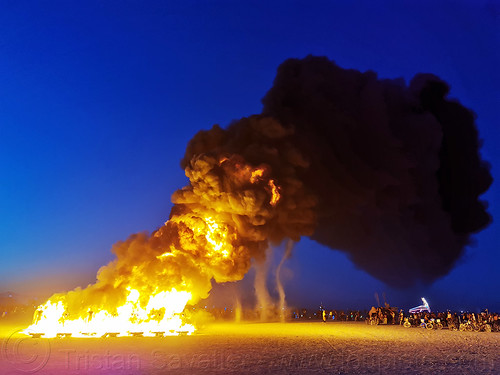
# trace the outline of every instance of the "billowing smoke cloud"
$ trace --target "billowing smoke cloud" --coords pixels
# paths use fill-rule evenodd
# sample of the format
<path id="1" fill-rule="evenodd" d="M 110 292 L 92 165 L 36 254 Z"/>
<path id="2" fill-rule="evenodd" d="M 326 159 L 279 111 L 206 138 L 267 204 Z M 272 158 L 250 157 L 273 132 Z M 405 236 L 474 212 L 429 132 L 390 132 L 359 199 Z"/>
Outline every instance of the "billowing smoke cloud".
<path id="1" fill-rule="evenodd" d="M 326 58 L 308 57 L 302 60 L 290 59 L 280 66 L 273 86 L 264 97 L 262 114 L 235 121 L 225 129 L 215 124 L 209 131 L 201 131 L 191 140 L 181 163 L 190 182 L 172 195 L 173 208 L 168 221 L 152 234 L 137 234 L 114 246 L 115 260 L 100 269 L 95 284 L 63 294 L 54 295 L 45 306 L 49 311 L 55 303 L 62 307 L 53 319 L 60 322 L 61 314 L 72 320 L 93 317 L 93 312 L 104 311 L 114 317 L 123 306 L 141 307 L 149 315 L 173 314 L 176 310 L 155 307 L 158 298 L 173 290 L 180 293 L 165 298 L 181 298 L 176 303 L 181 312 L 186 302 L 195 303 L 209 294 L 212 280 L 223 282 L 241 280 L 250 268 L 252 258 L 262 261 L 270 244 L 278 244 L 286 238 L 298 242 L 302 236 L 310 236 L 321 244 L 347 253 L 357 266 L 391 285 L 406 286 L 419 281 L 430 282 L 447 273 L 461 256 L 472 234 L 484 228 L 491 220 L 486 211 L 486 204 L 477 199 L 492 183 L 488 164 L 481 160 L 479 153 L 480 144 L 472 112 L 456 101 L 447 98 L 449 86 L 436 76 L 419 74 L 407 86 L 403 80 L 379 80 L 375 73 L 341 69 Z"/>
<path id="2" fill-rule="evenodd" d="M 262 114 L 234 122 L 225 130 L 216 125 L 211 130 L 199 132 L 189 144 L 182 165 L 185 169 L 200 155 L 241 157 L 253 166 L 265 166 L 281 188 L 282 199 L 272 222 L 266 224 L 270 241 L 281 241 L 285 236 L 297 241 L 301 235 L 308 234 L 319 243 L 347 253 L 355 265 L 388 284 L 403 287 L 419 282 L 429 283 L 449 272 L 471 241 L 471 235 L 487 226 L 491 220 L 484 203 L 477 198 L 488 189 L 492 181 L 488 165 L 479 155 L 480 146 L 474 113 L 455 100 L 447 98 L 450 86 L 432 74 L 417 74 L 408 85 L 402 80 L 378 79 L 376 73 L 342 69 L 326 58 L 310 56 L 304 59 L 289 59 L 280 66 L 273 86 L 264 97 Z M 314 214 L 314 227 L 309 227 Z"/>

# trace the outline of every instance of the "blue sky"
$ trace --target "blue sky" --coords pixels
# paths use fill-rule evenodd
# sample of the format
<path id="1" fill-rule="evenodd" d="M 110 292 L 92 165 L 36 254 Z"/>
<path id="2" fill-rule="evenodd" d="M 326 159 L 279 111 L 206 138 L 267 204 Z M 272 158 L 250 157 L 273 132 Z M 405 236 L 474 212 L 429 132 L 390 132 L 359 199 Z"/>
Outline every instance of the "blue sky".
<path id="1" fill-rule="evenodd" d="M 477 124 L 484 143 L 482 154 L 492 165 L 493 178 L 498 178 L 499 148 L 498 116 L 500 51 L 499 6 L 495 1 L 421 2 L 321 1 L 105 1 L 71 2 L 50 0 L 27 4 L 15 1 L 1 3 L 0 14 L 0 289 L 27 292 L 64 290 L 93 282 L 97 269 L 112 259 L 111 245 L 135 232 L 156 230 L 169 216 L 171 193 L 187 183 L 179 164 L 188 141 L 198 130 L 260 112 L 262 95 L 270 88 L 278 65 L 287 58 L 324 54 L 344 68 L 376 71 L 380 77 L 410 79 L 417 72 L 432 72 L 451 84 L 451 95 L 477 113 Z M 498 185 L 496 180 L 484 198 L 489 201 L 494 224 L 476 236 L 476 243 L 451 273 L 431 286 L 419 286 L 402 292 L 392 289 L 355 268 L 342 253 L 326 249 L 306 239 L 298 243 L 287 265 L 289 277 L 285 285 L 291 303 L 309 305 L 322 303 L 344 307 L 363 307 L 374 303 L 373 293 L 385 291 L 390 303 L 406 307 L 419 303 L 422 295 L 439 307 L 479 309 L 485 307 L 500 309 L 497 271 L 500 260 L 498 249 Z"/>

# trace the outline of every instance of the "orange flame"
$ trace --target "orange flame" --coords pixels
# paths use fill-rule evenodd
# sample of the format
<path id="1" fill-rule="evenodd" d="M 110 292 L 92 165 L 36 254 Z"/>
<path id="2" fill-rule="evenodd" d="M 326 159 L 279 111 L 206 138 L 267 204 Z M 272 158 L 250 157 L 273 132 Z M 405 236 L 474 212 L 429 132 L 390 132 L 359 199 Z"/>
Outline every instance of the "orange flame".
<path id="1" fill-rule="evenodd" d="M 260 168 L 253 170 L 251 174 L 251 178 L 250 181 L 251 183 L 255 183 L 257 181 L 262 177 L 264 173 L 264 169 L 263 168 Z"/>
<path id="2" fill-rule="evenodd" d="M 281 197 L 280 193 L 279 192 L 279 187 L 276 186 L 274 182 L 275 181 L 271 179 L 270 181 L 269 179 L 269 186 L 271 189 L 272 196 L 270 202 L 271 205 L 274 206 L 277 204 Z"/>
<path id="3" fill-rule="evenodd" d="M 150 296 L 145 306 L 141 306 L 139 290 L 129 289 L 125 303 L 117 308 L 115 314 L 104 310 L 96 312 L 88 310 L 86 318 L 66 319 L 67 312 L 66 307 L 62 301 L 54 302 L 48 301 L 35 312 L 34 323 L 24 330 L 25 334 L 36 333 L 44 333 L 45 338 L 55 337 L 59 334 L 70 334 L 74 337 L 101 337 L 108 333 L 116 334 L 120 336 L 139 333 L 143 336 L 154 336 L 158 333 L 165 335 L 175 335 L 181 332 L 191 334 L 195 329 L 193 325 L 183 323 L 180 315 L 191 297 L 191 293 L 174 289 L 170 291 L 163 291 Z"/>

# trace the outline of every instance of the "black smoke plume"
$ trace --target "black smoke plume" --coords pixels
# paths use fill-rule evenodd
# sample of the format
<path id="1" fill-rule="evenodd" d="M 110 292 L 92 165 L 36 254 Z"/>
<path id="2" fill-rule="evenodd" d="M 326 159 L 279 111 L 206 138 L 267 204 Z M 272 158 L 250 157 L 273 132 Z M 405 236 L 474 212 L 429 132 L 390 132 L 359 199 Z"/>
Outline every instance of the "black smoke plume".
<path id="1" fill-rule="evenodd" d="M 432 74 L 417 74 L 408 85 L 401 79 L 379 79 L 375 73 L 341 68 L 327 58 L 309 56 L 303 59 L 289 59 L 280 65 L 273 86 L 264 97 L 262 114 L 235 121 L 225 129 L 215 125 L 211 130 L 199 132 L 189 143 L 181 167 L 186 168 L 201 155 L 218 157 L 240 157 L 252 165 L 264 167 L 280 188 L 282 198 L 278 205 L 275 219 L 267 230 L 271 241 L 279 242 L 286 236 L 296 241 L 305 234 L 321 244 L 346 253 L 356 266 L 390 285 L 404 287 L 419 282 L 430 283 L 449 272 L 471 242 L 471 235 L 486 227 L 492 221 L 485 202 L 478 199 L 492 184 L 489 164 L 481 159 L 479 151 L 481 146 L 473 112 L 448 96 L 449 84 Z"/>

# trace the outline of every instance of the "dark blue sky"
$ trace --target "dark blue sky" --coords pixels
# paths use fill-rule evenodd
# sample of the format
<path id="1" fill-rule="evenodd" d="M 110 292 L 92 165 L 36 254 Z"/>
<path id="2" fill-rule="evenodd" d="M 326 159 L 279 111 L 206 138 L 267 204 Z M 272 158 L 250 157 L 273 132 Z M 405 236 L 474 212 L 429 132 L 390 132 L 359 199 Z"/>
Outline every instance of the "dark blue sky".
<path id="1" fill-rule="evenodd" d="M 491 162 L 493 178 L 498 178 L 500 136 L 497 121 L 500 55 L 499 6 L 496 1 L 421 2 L 282 1 L 99 1 L 73 2 L 49 0 L 26 4 L 16 1 L 2 2 L 0 15 L 0 289 L 24 292 L 64 290 L 93 282 L 97 268 L 111 260 L 110 245 L 134 232 L 154 230 L 169 217 L 171 193 L 187 183 L 179 164 L 188 140 L 198 131 L 261 111 L 260 99 L 271 86 L 278 65 L 286 58 L 325 54 L 342 67 L 376 71 L 382 78 L 410 77 L 419 72 L 432 72 L 451 84 L 451 95 L 478 114 L 477 122 L 484 144 L 482 155 Z M 385 291 L 390 303 L 404 307 L 419 304 L 419 296 L 426 296 L 433 307 L 478 309 L 488 307 L 500 310 L 498 267 L 500 263 L 498 225 L 495 221 L 489 228 L 476 236 L 476 241 L 453 271 L 432 286 L 421 286 L 398 292 L 353 267 L 346 256 L 305 239 L 296 246 L 293 258 L 287 263 L 289 279 L 286 284 L 289 301 L 296 304 L 365 307 L 374 303 L 373 293 Z M 489 202 L 494 221 L 499 213 L 498 185 L 495 181 L 485 197 Z"/>

